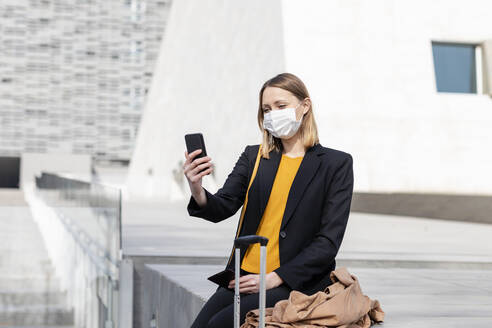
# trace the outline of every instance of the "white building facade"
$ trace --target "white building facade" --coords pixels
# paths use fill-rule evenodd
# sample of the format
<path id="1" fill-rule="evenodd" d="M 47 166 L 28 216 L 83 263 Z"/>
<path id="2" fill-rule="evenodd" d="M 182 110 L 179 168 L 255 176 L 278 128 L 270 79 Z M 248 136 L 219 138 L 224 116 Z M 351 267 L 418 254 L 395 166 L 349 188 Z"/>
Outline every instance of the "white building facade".
<path id="1" fill-rule="evenodd" d="M 190 191 L 181 170 L 185 150 L 184 133 L 203 132 L 208 152 L 216 166 L 215 176 L 205 176 L 203 183 L 213 191 L 222 185 L 246 145 L 260 143 L 261 137 L 257 123 L 258 93 L 264 81 L 281 72 L 292 72 L 304 81 L 311 95 L 322 145 L 351 153 L 354 158 L 355 192 L 389 192 L 476 195 L 492 195 L 492 131 L 492 25 L 490 21 L 492 2 L 484 0 L 397 1 L 393 0 L 357 1 L 287 0 L 238 2 L 221 0 L 200 1 L 182 0 L 173 4 L 133 156 L 128 177 L 128 190 L 131 197 L 149 197 L 159 199 L 187 199 Z M 470 89 L 438 93 L 438 79 L 445 82 L 463 79 Z M 450 46 L 449 59 L 446 48 L 442 57 L 437 53 L 440 45 Z M 461 47 L 469 49 L 472 56 L 459 57 Z M 443 74 L 463 66 L 451 79 Z"/>

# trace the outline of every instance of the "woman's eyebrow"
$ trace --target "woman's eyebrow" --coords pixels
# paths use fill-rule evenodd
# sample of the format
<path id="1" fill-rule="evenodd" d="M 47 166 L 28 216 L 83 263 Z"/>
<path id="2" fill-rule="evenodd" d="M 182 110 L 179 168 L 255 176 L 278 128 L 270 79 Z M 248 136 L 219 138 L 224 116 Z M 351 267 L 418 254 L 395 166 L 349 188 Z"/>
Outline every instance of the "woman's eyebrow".
<path id="1" fill-rule="evenodd" d="M 282 102 L 289 102 L 287 100 L 281 99 L 279 100 L 277 100 L 273 103 L 276 104 Z M 268 106 L 270 105 L 268 104 L 263 104 L 263 107 Z"/>

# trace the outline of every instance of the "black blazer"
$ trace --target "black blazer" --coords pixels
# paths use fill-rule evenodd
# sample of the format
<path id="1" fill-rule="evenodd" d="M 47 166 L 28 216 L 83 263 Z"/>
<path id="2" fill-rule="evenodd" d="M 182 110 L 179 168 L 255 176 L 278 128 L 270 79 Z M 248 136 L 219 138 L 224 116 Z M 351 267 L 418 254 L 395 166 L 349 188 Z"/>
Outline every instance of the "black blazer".
<path id="1" fill-rule="evenodd" d="M 280 267 L 274 270 L 289 287 L 309 295 L 321 290 L 331 284 L 330 272 L 335 269 L 335 258 L 343 238 L 350 210 L 353 188 L 353 159 L 349 153 L 329 148 L 317 144 L 307 150 L 292 184 L 288 197 L 279 235 L 279 253 Z M 201 209 L 191 195 L 187 208 L 190 216 L 199 217 L 212 222 L 219 222 L 235 214 L 244 202 L 247 188 L 254 166 L 259 145 L 247 145 L 223 185 L 214 195 L 205 189 L 208 204 Z M 261 158 L 256 176 L 249 191 L 248 202 L 239 236 L 255 234 L 267 204 L 281 157 L 281 152 L 271 151 L 269 159 Z M 227 268 L 234 270 L 234 253 L 229 258 Z M 244 256 L 246 248 L 245 247 L 241 251 L 241 262 Z"/>

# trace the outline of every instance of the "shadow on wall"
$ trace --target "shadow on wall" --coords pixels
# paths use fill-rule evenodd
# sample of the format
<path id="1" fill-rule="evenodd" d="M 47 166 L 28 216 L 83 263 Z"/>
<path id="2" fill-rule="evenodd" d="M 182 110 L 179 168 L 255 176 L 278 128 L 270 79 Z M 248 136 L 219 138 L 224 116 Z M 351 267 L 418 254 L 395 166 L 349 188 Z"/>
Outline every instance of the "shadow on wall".
<path id="1" fill-rule="evenodd" d="M 354 193 L 352 202 L 351 211 L 380 214 L 398 215 L 429 218 L 492 224 L 492 196 L 466 195 L 436 194 L 394 193 L 359 193 Z"/>

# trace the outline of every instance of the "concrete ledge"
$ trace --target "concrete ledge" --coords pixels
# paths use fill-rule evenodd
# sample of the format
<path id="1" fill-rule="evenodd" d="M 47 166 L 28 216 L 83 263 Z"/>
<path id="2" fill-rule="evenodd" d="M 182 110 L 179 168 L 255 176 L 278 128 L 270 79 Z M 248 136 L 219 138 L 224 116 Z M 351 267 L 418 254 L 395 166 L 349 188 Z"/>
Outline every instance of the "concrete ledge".
<path id="1" fill-rule="evenodd" d="M 337 266 L 372 268 L 424 268 L 447 269 L 465 269 L 492 270 L 492 256 L 487 257 L 483 256 L 473 256 L 447 255 L 439 254 L 438 256 L 431 254 L 385 253 L 353 252 L 340 253 L 337 259 Z M 131 255 L 125 254 L 124 257 L 143 264 L 155 264 L 198 265 L 205 267 L 212 266 L 210 267 L 224 268 L 227 262 L 227 257 L 171 256 L 147 256 Z"/>
<path id="2" fill-rule="evenodd" d="M 148 327 L 154 317 L 157 327 L 190 327 L 194 319 L 206 301 L 215 291 L 217 286 L 205 278 L 223 269 L 227 260 L 225 257 L 204 257 L 154 256 L 129 256 L 136 264 L 136 278 L 135 283 L 139 288 L 140 292 L 135 295 L 138 317 L 135 322 L 138 327 Z M 458 256 L 445 256 L 441 254 L 439 260 L 431 255 L 425 257 L 421 254 L 371 254 L 370 252 L 358 253 L 351 252 L 343 254 L 337 260 L 337 267 L 345 266 L 355 273 L 361 270 L 372 272 L 399 270 L 406 270 L 412 272 L 443 271 L 448 270 L 454 273 L 457 280 L 469 271 L 479 271 L 492 276 L 492 259 L 475 256 L 462 257 Z M 374 277 L 377 281 L 377 275 L 370 275 Z"/>
<path id="3" fill-rule="evenodd" d="M 359 279 L 363 292 L 372 299 L 379 299 L 386 314 L 384 328 L 403 327 L 434 328 L 441 327 L 461 327 L 465 321 L 469 326 L 488 328 L 492 319 L 492 293 L 492 276 L 489 271 L 474 270 L 381 268 L 348 268 Z M 145 327 L 151 326 L 150 321 L 155 316 L 156 327 L 173 328 L 189 328 L 205 302 L 216 289 L 216 285 L 206 280 L 207 276 L 223 269 L 223 265 L 154 264 L 156 265 L 145 265 L 144 284 L 145 292 L 144 313 L 147 320 Z"/>

